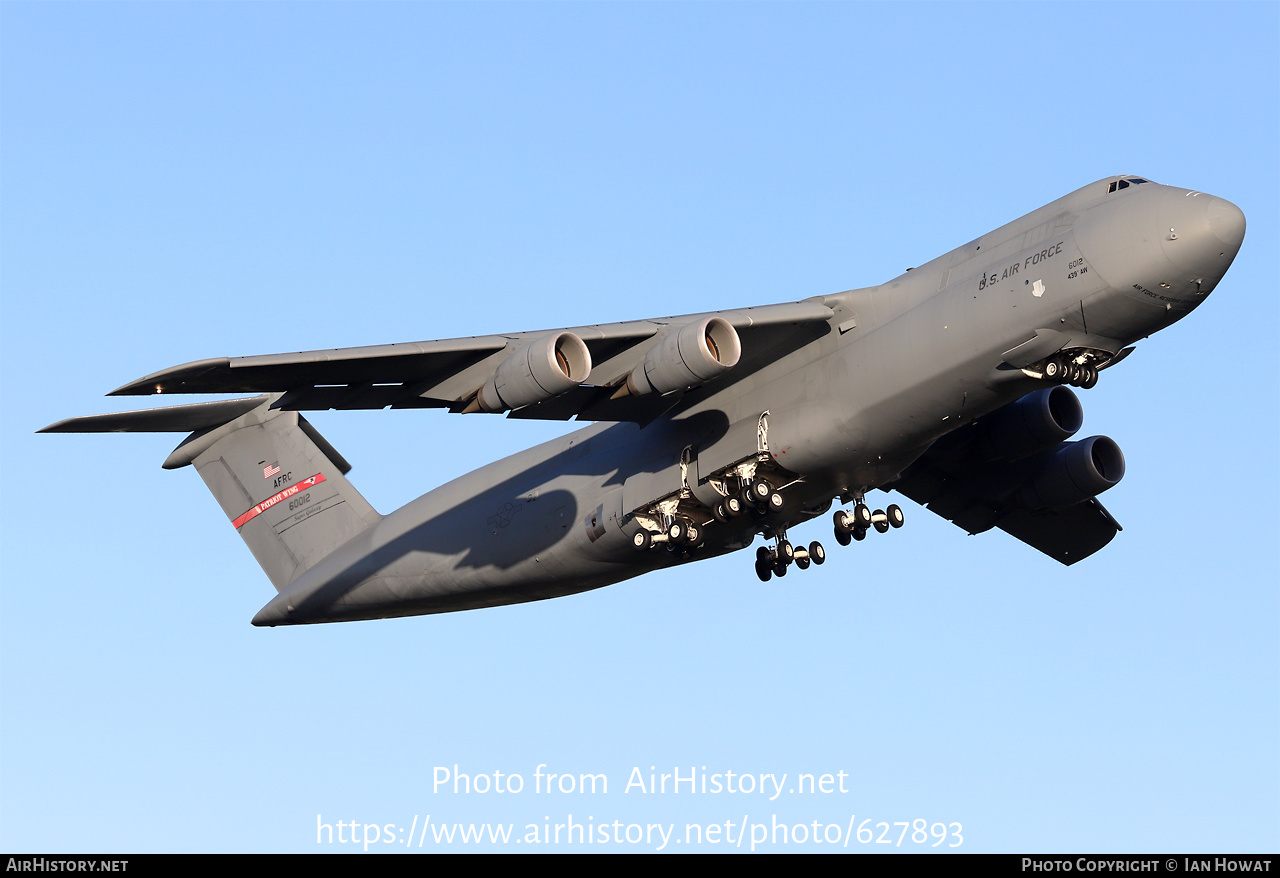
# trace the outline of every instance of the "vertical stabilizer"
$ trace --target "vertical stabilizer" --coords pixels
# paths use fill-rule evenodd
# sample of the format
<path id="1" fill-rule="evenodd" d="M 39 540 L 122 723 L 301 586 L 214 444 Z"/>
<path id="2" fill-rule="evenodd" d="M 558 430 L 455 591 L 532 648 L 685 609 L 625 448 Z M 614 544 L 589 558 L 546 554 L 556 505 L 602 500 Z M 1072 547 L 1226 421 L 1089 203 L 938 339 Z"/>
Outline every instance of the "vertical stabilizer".
<path id="1" fill-rule="evenodd" d="M 351 467 L 317 430 L 296 412 L 271 409 L 283 394 L 268 395 L 73 418 L 60 421 L 39 431 L 53 433 L 114 432 L 193 432 L 173 451 L 163 465 L 169 470 L 193 464 L 278 591 L 347 541 L 381 519 L 378 514 L 344 477 Z"/>
<path id="2" fill-rule="evenodd" d="M 265 403 L 244 416 L 204 433 L 197 433 L 175 451 L 167 466 L 191 461 L 278 591 L 337 548 L 381 518 L 343 475 L 349 466 L 298 412 L 270 410 Z"/>

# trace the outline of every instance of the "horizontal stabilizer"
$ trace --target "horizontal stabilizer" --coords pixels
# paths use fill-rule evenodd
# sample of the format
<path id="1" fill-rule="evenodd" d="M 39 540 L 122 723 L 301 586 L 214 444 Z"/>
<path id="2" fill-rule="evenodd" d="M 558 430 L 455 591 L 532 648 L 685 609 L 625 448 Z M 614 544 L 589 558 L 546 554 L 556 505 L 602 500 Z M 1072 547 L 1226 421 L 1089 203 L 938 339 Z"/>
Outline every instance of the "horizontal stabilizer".
<path id="1" fill-rule="evenodd" d="M 192 432 L 224 424 L 241 416 L 264 402 L 268 397 L 264 395 L 255 397 L 221 400 L 152 409 L 69 418 L 50 425 L 37 432 L 44 433 L 150 432 Z"/>

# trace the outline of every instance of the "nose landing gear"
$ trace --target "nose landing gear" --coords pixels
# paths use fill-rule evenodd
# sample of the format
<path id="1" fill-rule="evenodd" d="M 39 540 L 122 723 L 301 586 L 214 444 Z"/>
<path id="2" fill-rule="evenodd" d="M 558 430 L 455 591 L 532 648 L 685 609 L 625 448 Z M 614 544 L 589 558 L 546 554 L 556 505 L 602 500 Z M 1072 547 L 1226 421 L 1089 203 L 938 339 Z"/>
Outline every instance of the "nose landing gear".
<path id="1" fill-rule="evenodd" d="M 1090 389 L 1095 386 L 1098 380 L 1099 365 L 1092 354 L 1075 355 L 1071 353 L 1061 353 L 1045 361 L 1041 369 L 1041 374 L 1044 380 L 1057 384 L 1065 383 L 1083 389 Z"/>

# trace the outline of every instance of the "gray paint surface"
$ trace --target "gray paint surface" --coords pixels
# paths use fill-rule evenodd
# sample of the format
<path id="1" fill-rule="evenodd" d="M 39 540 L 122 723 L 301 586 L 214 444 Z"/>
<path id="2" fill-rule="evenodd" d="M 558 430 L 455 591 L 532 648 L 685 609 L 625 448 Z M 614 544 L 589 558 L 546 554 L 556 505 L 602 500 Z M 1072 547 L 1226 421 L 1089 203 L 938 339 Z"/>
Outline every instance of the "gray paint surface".
<path id="1" fill-rule="evenodd" d="M 256 357 L 207 359 L 167 369 L 121 387 L 114 394 L 258 392 L 258 398 L 61 421 L 46 432 L 194 430 L 165 466 L 193 463 L 280 592 L 253 619 L 259 625 L 355 620 L 471 609 L 571 594 L 747 546 L 762 532 L 782 549 L 788 527 L 820 514 L 834 501 L 859 504 L 871 490 L 897 491 L 973 533 L 999 528 L 1063 563 L 1073 563 L 1109 543 L 1120 527 L 1094 497 L 1123 476 L 1123 456 L 1104 436 L 1073 443 L 1053 427 L 1073 405 L 1052 370 L 1066 367 L 1087 388 L 1143 338 L 1188 315 L 1219 283 L 1242 243 L 1246 221 L 1238 207 L 1210 195 L 1123 176 L 1097 181 L 881 285 L 792 303 L 573 329 Z M 555 365 L 555 342 L 567 332 L 581 339 L 592 361 L 587 380 L 510 412 L 507 416 L 598 421 L 595 425 L 480 468 L 384 516 L 377 514 L 345 479 L 346 463 L 297 411 L 427 406 L 475 412 L 478 392 L 515 356 Z M 782 497 L 776 506 L 718 521 L 716 502 L 764 480 Z M 720 365 L 702 345 L 708 318 L 723 318 L 740 342 L 740 355 Z M 661 545 L 672 522 L 700 529 L 699 541 Z M 643 530 L 659 545 L 636 549 Z M 531 370 L 502 372 L 531 382 Z M 521 400 L 544 392 L 528 384 Z"/>

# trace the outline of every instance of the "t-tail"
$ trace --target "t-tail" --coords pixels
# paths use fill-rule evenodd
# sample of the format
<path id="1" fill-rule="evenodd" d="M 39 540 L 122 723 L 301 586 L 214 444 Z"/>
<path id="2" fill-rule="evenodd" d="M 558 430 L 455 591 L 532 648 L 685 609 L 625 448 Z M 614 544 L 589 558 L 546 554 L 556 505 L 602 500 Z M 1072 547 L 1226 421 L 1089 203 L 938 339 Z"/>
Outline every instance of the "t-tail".
<path id="1" fill-rule="evenodd" d="M 281 395 L 270 395 L 68 419 L 46 427 L 41 432 L 191 432 L 162 465 L 172 470 L 192 463 L 273 584 L 279 592 L 343 544 L 379 521 L 381 517 L 345 478 L 351 466 L 298 412 L 271 408 Z"/>

